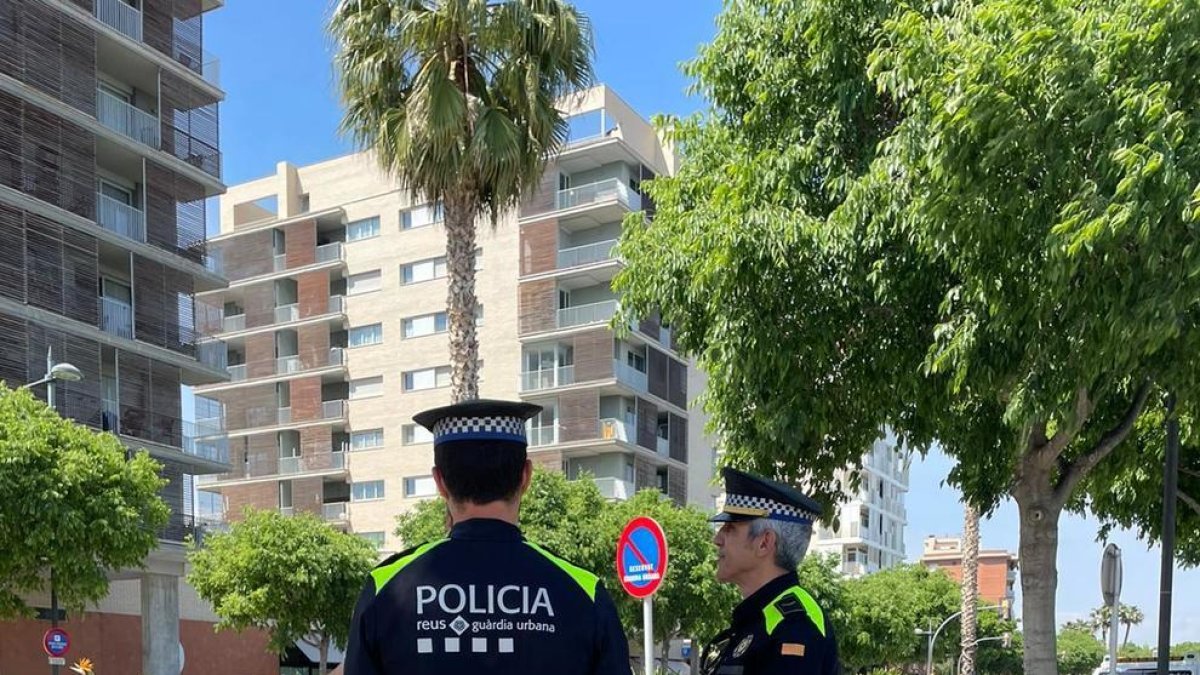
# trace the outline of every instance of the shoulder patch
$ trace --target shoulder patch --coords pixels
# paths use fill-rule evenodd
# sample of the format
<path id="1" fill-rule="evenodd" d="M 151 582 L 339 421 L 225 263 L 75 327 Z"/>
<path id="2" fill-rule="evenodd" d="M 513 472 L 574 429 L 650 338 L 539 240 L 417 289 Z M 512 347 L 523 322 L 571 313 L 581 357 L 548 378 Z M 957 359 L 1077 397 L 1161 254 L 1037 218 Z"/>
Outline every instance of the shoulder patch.
<path id="1" fill-rule="evenodd" d="M 781 655 L 786 656 L 794 656 L 803 657 L 806 651 L 806 647 L 804 644 L 792 643 L 783 643 L 781 646 Z"/>
<path id="2" fill-rule="evenodd" d="M 549 552 L 540 546 L 526 539 L 525 543 L 569 575 L 575 582 L 579 584 L 591 600 L 595 601 L 596 590 L 598 583 L 598 577 L 591 572 L 575 565 Z"/>
<path id="3" fill-rule="evenodd" d="M 421 545 L 390 557 L 374 569 L 371 574 L 375 584 L 375 592 L 377 596 L 389 582 L 405 567 L 424 554 L 448 540 L 449 539 L 441 539 Z"/>
<path id="4" fill-rule="evenodd" d="M 813 624 L 823 638 L 827 635 L 824 615 L 822 610 L 813 598 L 803 589 L 798 586 L 793 586 L 779 595 L 763 609 L 766 631 L 769 636 L 783 620 L 785 615 L 790 616 L 804 614 Z"/>

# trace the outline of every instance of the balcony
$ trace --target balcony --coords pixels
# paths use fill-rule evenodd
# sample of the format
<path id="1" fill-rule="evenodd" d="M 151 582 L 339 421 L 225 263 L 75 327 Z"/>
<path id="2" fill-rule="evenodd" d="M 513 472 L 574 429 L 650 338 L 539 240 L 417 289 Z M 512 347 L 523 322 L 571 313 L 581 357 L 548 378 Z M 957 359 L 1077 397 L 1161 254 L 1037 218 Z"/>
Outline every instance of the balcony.
<path id="1" fill-rule="evenodd" d="M 669 439 L 661 437 L 656 437 L 656 450 L 659 455 L 663 457 L 669 457 L 670 452 Z"/>
<path id="2" fill-rule="evenodd" d="M 865 563 L 857 562 L 842 562 L 841 571 L 843 575 L 851 577 L 860 577 L 865 575 L 867 571 Z"/>
<path id="3" fill-rule="evenodd" d="M 275 375 L 285 375 L 311 370 L 343 365 L 345 364 L 345 352 L 343 348 L 334 347 L 329 350 L 325 359 L 320 359 L 310 365 L 306 366 L 299 355 L 291 355 L 277 358 L 275 362 Z"/>
<path id="4" fill-rule="evenodd" d="M 615 358 L 613 362 L 614 373 L 618 382 L 626 385 L 637 391 L 642 392 L 648 391 L 648 377 L 647 373 L 640 371 L 624 362 Z"/>
<path id="5" fill-rule="evenodd" d="M 615 259 L 618 240 L 608 240 L 585 245 L 561 249 L 557 253 L 557 269 L 565 269 L 582 266 Z"/>
<path id="6" fill-rule="evenodd" d="M 194 422 L 182 421 L 182 440 L 181 449 L 185 454 L 216 462 L 229 464 L 229 446 L 223 419 L 207 419 Z"/>
<path id="7" fill-rule="evenodd" d="M 635 487 L 632 482 L 613 477 L 598 477 L 593 479 L 603 497 L 610 500 L 626 500 L 632 497 L 635 493 Z"/>
<path id="8" fill-rule="evenodd" d="M 591 324 L 608 322 L 616 313 L 618 306 L 617 300 L 609 300 L 600 302 L 569 307 L 557 310 L 557 325 L 559 329 Z"/>
<path id="9" fill-rule="evenodd" d="M 536 447 L 553 445 L 558 442 L 559 430 L 558 425 L 546 425 L 548 426 L 532 427 L 528 428 L 528 438 L 530 447 Z"/>
<path id="10" fill-rule="evenodd" d="M 223 341 L 215 339 L 206 339 L 205 341 L 196 343 L 195 357 L 199 362 L 216 370 L 226 370 L 228 366 L 228 350 L 227 346 Z"/>
<path id="11" fill-rule="evenodd" d="M 569 209 L 614 201 L 631 210 L 637 211 L 641 209 L 641 196 L 632 190 L 618 178 L 613 178 L 593 183 L 557 191 L 554 207 L 558 210 Z"/>
<path id="12" fill-rule="evenodd" d="M 334 295 L 329 297 L 328 306 L 328 314 L 346 314 L 346 300 L 345 296 L 339 295 Z"/>
<path id="13" fill-rule="evenodd" d="M 239 314 L 237 315 L 227 316 L 223 318 L 223 330 L 226 332 L 237 332 L 245 329 L 246 325 L 246 314 Z"/>
<path id="14" fill-rule="evenodd" d="M 94 14 L 97 19 L 115 29 L 119 32 L 136 41 L 141 42 L 143 21 L 142 14 L 139 10 L 120 0 L 95 0 Z"/>
<path id="15" fill-rule="evenodd" d="M 130 304 L 113 298 L 99 297 L 101 321 L 101 329 L 107 333 L 128 339 L 133 339 L 133 310 Z"/>
<path id="16" fill-rule="evenodd" d="M 103 90 L 97 90 L 97 119 L 103 125 L 127 137 L 156 149 L 160 147 L 160 124 L 158 118 Z"/>
<path id="17" fill-rule="evenodd" d="M 231 365 L 226 368 L 231 382 L 236 382 L 245 380 L 247 376 L 247 364 L 239 364 L 235 365 Z"/>
<path id="18" fill-rule="evenodd" d="M 322 245 L 316 247 L 316 263 L 319 264 L 329 262 L 344 260 L 344 250 L 340 241 Z"/>
<path id="19" fill-rule="evenodd" d="M 103 228 L 131 240 L 146 242 L 146 224 L 144 212 L 134 207 L 102 194 L 97 193 L 97 223 Z"/>
<path id="20" fill-rule="evenodd" d="M 601 439 L 608 440 L 617 440 L 630 443 L 636 442 L 636 421 L 624 421 L 613 418 L 603 418 L 599 420 L 599 434 Z"/>
<path id="21" fill-rule="evenodd" d="M 347 417 L 348 413 L 348 402 L 345 400 L 334 400 L 332 401 L 326 401 L 322 402 L 322 419 L 343 419 Z"/>
<path id="22" fill-rule="evenodd" d="M 299 320 L 300 314 L 298 302 L 289 305 L 277 306 L 274 310 L 274 319 L 276 323 L 286 323 Z"/>
<path id="23" fill-rule="evenodd" d="M 520 391 L 524 392 L 535 391 L 569 385 L 574 383 L 574 365 L 551 369 L 522 372 L 520 378 Z"/>
<path id="24" fill-rule="evenodd" d="M 349 504 L 346 502 L 338 502 L 336 503 L 327 503 L 323 504 L 322 513 L 324 519 L 328 522 L 344 522 L 348 520 L 348 512 Z"/>
<path id="25" fill-rule="evenodd" d="M 346 468 L 345 452 L 339 451 L 306 456 L 288 457 L 280 457 L 278 461 L 278 475 L 291 475 L 303 473 L 342 470 Z"/>

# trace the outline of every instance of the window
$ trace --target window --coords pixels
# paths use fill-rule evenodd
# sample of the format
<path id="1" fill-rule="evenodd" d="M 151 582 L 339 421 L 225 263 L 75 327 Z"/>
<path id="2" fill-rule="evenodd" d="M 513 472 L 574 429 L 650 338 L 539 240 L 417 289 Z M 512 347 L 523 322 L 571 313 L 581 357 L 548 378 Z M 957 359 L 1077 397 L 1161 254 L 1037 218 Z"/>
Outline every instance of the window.
<path id="1" fill-rule="evenodd" d="M 377 323 L 370 325 L 358 327 L 352 327 L 348 332 L 348 347 L 353 348 L 379 344 L 383 342 L 382 329 L 382 324 Z"/>
<path id="2" fill-rule="evenodd" d="M 444 217 L 444 210 L 441 201 L 434 204 L 428 204 L 410 209 L 401 212 L 401 228 L 405 230 L 414 229 L 427 226 L 442 221 Z"/>
<path id="3" fill-rule="evenodd" d="M 349 381 L 349 399 L 353 400 L 373 397 L 382 396 L 383 392 L 383 377 L 380 376 L 357 379 Z"/>
<path id="4" fill-rule="evenodd" d="M 447 328 L 447 315 L 444 311 L 439 313 L 407 318 L 403 320 L 403 337 L 407 339 L 445 332 Z"/>
<path id="5" fill-rule="evenodd" d="M 428 497 L 436 494 L 436 486 L 431 476 L 420 476 L 418 477 L 406 477 L 404 480 L 404 491 L 405 497 Z"/>
<path id="6" fill-rule="evenodd" d="M 99 183 L 99 191 L 101 195 L 109 199 L 124 205 L 131 206 L 134 204 L 132 190 L 124 186 L 100 178 Z"/>
<path id="7" fill-rule="evenodd" d="M 445 387 L 450 386 L 451 370 L 449 366 L 441 366 L 441 367 L 410 371 L 403 373 L 405 391 L 414 391 Z"/>
<path id="8" fill-rule="evenodd" d="M 446 277 L 446 261 L 445 256 L 413 262 L 402 266 L 402 284 L 411 284 Z"/>
<path id="9" fill-rule="evenodd" d="M 350 436 L 350 449 L 354 451 L 374 449 L 383 447 L 384 443 L 384 433 L 383 429 L 372 429 L 362 431 L 352 432 Z"/>
<path id="10" fill-rule="evenodd" d="M 402 426 L 402 445 L 411 445 L 432 443 L 434 434 L 425 428 L 416 424 L 407 424 Z"/>
<path id="11" fill-rule="evenodd" d="M 346 225 L 346 241 L 351 242 L 375 237 L 380 234 L 380 218 L 378 216 L 351 222 Z"/>
<path id="12" fill-rule="evenodd" d="M 379 290 L 381 287 L 381 270 L 374 270 L 367 272 L 361 273 L 348 276 L 346 280 L 346 295 L 356 295 Z"/>
<path id="13" fill-rule="evenodd" d="M 278 485 L 278 495 L 279 507 L 282 509 L 291 509 L 293 505 L 292 496 L 292 481 L 280 481 Z"/>
<path id="14" fill-rule="evenodd" d="M 356 533 L 358 537 L 371 543 L 377 550 L 382 549 L 385 543 L 385 532 L 381 531 L 376 532 L 366 532 Z"/>
<path id="15" fill-rule="evenodd" d="M 351 488 L 351 501 L 356 502 L 385 499 L 385 483 L 382 479 L 373 481 L 357 482 L 352 483 Z"/>

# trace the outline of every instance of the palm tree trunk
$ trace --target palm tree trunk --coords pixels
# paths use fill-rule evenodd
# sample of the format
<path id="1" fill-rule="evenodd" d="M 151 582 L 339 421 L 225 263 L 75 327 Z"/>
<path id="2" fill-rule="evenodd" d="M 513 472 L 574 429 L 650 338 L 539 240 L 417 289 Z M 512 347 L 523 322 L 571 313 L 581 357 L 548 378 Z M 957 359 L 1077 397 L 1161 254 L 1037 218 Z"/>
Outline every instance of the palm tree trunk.
<path id="1" fill-rule="evenodd" d="M 464 186 L 458 192 L 446 195 L 444 203 L 444 222 L 446 233 L 446 259 L 448 275 L 448 288 L 447 307 L 450 344 L 451 396 L 453 403 L 479 398 L 478 338 L 476 329 L 477 299 L 475 293 L 475 251 L 476 247 L 475 212 L 471 207 L 469 186 Z"/>
<path id="2" fill-rule="evenodd" d="M 1129 635 L 1132 626 L 1132 622 L 1126 622 L 1125 625 L 1125 632 L 1123 641 L 1122 646 L 1128 645 Z"/>
<path id="3" fill-rule="evenodd" d="M 958 672 L 962 675 L 974 675 L 977 633 L 978 564 L 979 548 L 979 511 L 968 501 L 964 506 L 964 524 L 962 548 L 962 567 L 961 596 L 962 606 L 961 627 L 961 658 Z"/>
<path id="4" fill-rule="evenodd" d="M 326 635 L 323 634 L 321 638 L 319 649 L 319 674 L 324 675 L 327 673 L 328 663 L 328 653 L 330 642 L 330 638 Z"/>

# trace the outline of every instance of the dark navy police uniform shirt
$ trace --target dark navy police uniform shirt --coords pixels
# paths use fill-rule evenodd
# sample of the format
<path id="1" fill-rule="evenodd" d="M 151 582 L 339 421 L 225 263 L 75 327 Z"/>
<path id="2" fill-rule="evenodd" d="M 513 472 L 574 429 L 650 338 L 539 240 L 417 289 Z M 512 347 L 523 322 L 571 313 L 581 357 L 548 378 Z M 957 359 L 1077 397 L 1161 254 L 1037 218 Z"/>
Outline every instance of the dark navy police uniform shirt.
<path id="1" fill-rule="evenodd" d="M 472 519 L 454 525 L 448 539 L 423 545 L 389 558 L 372 572 L 355 609 L 345 661 L 345 675 L 406 675 L 506 673 L 525 675 L 630 675 L 628 647 L 611 598 L 594 574 L 568 563 L 523 538 L 517 526 L 498 520 Z"/>
<path id="2" fill-rule="evenodd" d="M 789 573 L 776 578 L 742 601 L 734 610 L 732 626 L 717 636 L 705 650 L 700 663 L 702 675 L 837 675 L 841 672 L 833 628 L 825 619 L 823 612 L 809 594 L 800 587 L 796 573 Z"/>

